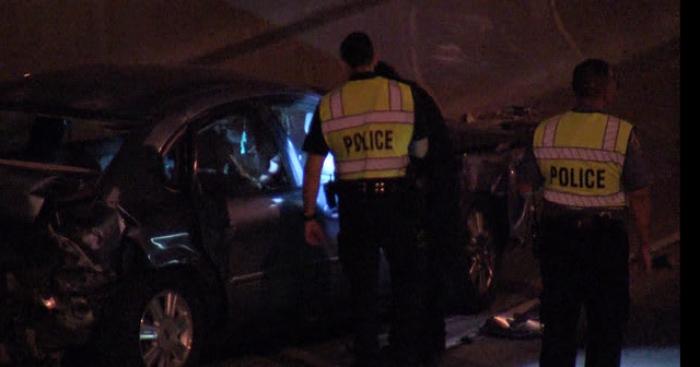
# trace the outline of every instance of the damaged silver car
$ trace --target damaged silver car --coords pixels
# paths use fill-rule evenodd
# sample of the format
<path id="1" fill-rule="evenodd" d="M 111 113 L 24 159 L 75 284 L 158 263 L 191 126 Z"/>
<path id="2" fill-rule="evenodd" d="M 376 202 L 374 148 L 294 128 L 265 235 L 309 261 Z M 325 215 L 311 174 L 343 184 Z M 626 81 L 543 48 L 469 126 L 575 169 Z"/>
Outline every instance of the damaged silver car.
<path id="1" fill-rule="evenodd" d="M 302 156 L 299 147 L 319 97 L 315 92 L 242 79 L 206 70 L 173 70 L 156 67 L 117 68 L 100 66 L 26 77 L 17 82 L 3 84 L 0 89 L 0 221 L 1 225 L 0 302 L 2 306 L 0 344 L 15 364 L 36 364 L 60 359 L 65 349 L 86 344 L 101 364 L 195 366 L 205 339 L 218 330 L 257 320 L 284 320 L 305 313 L 318 313 L 323 304 L 312 300 L 335 299 L 330 293 L 341 288 L 335 246 L 314 250 L 303 243 L 301 206 Z"/>
<path id="2" fill-rule="evenodd" d="M 75 347 L 93 363 L 124 366 L 196 366 L 204 344 L 233 335 L 244 336 L 247 325 L 271 324 L 317 318 L 344 307 L 347 287 L 339 265 L 336 241 L 321 249 L 304 244 L 301 187 L 305 155 L 299 150 L 320 97 L 315 91 L 250 80 L 209 70 L 141 66 L 125 67 L 95 66 L 38 75 L 27 75 L 22 80 L 0 84 L 0 266 L 0 364 L 3 354 L 19 365 L 52 364 L 66 358 Z M 455 156 L 459 166 L 461 214 L 454 219 L 460 229 L 456 231 L 455 281 L 459 286 L 449 287 L 470 304 L 484 306 L 495 287 L 496 256 L 509 238 L 510 225 L 523 209 L 501 205 L 506 194 L 511 158 L 496 163 L 497 172 L 486 174 L 472 145 L 459 143 Z M 318 197 L 318 205 L 329 239 L 336 239 L 338 226 L 333 194 L 328 191 Z M 330 158 L 324 167 L 322 184 L 332 181 L 334 169 Z"/>

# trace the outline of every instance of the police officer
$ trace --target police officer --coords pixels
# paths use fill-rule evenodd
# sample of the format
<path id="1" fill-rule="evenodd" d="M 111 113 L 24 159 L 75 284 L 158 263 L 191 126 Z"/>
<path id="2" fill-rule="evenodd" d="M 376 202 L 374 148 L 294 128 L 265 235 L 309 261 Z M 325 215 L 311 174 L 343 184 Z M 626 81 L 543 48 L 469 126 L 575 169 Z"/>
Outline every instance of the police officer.
<path id="1" fill-rule="evenodd" d="M 378 337 L 380 322 L 378 312 L 378 274 L 380 247 L 383 250 L 390 268 L 393 304 L 392 357 L 397 366 L 417 366 L 417 345 L 420 335 L 418 317 L 420 310 L 417 242 L 415 240 L 416 218 L 413 198 L 415 194 L 410 190 L 405 177 L 410 155 L 423 158 L 428 151 L 427 128 L 423 102 L 408 84 L 378 76 L 373 72 L 376 61 L 371 41 L 365 33 L 355 32 L 346 37 L 340 47 L 341 57 L 351 70 L 349 81 L 322 97 L 303 147 L 308 154 L 305 170 L 303 190 L 306 241 L 313 246 L 324 242 L 322 227 L 315 219 L 316 200 L 323 161 L 329 152 L 333 154 L 338 182 L 340 229 L 338 237 L 340 259 L 350 284 L 353 303 L 355 341 L 354 346 L 355 366 L 372 367 L 380 364 Z"/>
<path id="2" fill-rule="evenodd" d="M 651 266 L 649 251 L 650 196 L 651 177 L 641 153 L 641 149 L 632 124 L 605 112 L 615 96 L 617 84 L 613 70 L 606 61 L 589 58 L 574 68 L 572 86 L 577 98 L 576 108 L 543 121 L 535 131 L 532 148 L 519 168 L 522 180 L 520 192 L 530 192 L 533 186 L 542 186 L 544 199 L 538 251 L 543 289 L 541 296 L 541 316 L 544 326 L 540 363 L 542 367 L 574 367 L 576 356 L 576 330 L 581 307 L 585 307 L 587 324 L 586 366 L 619 366 L 624 326 L 629 313 L 628 240 L 625 221 L 628 208 L 633 214 L 640 237 L 639 253 L 643 269 L 648 272 Z"/>
<path id="3" fill-rule="evenodd" d="M 444 318 L 447 306 L 447 270 L 453 259 L 459 258 L 459 250 L 454 239 L 456 235 L 458 212 L 458 163 L 454 158 L 449 132 L 439 107 L 429 93 L 415 82 L 401 78 L 394 68 L 385 62 L 379 61 L 375 67 L 375 72 L 381 76 L 409 84 L 416 95 L 426 102 L 425 107 L 430 134 L 430 148 L 425 158 L 413 161 L 408 175 L 419 192 L 417 210 L 419 221 L 418 243 L 420 254 L 419 259 L 422 267 L 421 276 L 422 312 L 420 317 L 421 323 L 421 340 L 419 350 L 419 357 L 424 367 L 438 366 L 445 348 L 446 335 Z"/>

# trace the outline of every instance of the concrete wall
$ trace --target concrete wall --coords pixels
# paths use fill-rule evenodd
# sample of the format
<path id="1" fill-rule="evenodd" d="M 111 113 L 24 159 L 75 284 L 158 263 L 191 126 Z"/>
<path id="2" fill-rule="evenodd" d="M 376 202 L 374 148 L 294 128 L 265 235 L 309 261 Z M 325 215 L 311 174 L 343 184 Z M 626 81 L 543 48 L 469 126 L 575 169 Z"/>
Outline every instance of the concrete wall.
<path id="1" fill-rule="evenodd" d="M 7 79 L 30 72 L 58 69 L 74 65 L 90 63 L 110 63 L 123 64 L 142 63 L 171 64 L 184 63 L 269 30 L 273 26 L 266 21 L 245 11 L 236 9 L 222 0 L 158 0 L 136 1 L 119 0 L 13 1 L 0 1 L 0 78 Z M 239 54 L 234 58 L 217 61 L 218 66 L 254 75 L 264 79 L 288 81 L 301 81 L 313 85 L 321 85 L 321 75 L 338 73 L 339 67 L 337 60 L 310 46 L 294 39 L 272 44 L 259 50 Z"/>

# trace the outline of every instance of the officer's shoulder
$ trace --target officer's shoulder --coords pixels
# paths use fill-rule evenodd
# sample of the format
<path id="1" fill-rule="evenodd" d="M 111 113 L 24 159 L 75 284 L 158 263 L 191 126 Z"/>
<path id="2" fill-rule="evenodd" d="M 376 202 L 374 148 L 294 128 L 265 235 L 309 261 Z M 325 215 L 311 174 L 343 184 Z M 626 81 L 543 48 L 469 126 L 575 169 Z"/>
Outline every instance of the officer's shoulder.
<path id="1" fill-rule="evenodd" d="M 420 88 L 417 84 L 416 82 L 395 77 L 391 77 L 383 75 L 376 75 L 375 78 L 378 78 L 394 82 L 400 85 L 406 86 L 412 88 Z"/>
<path id="2" fill-rule="evenodd" d="M 617 119 L 622 126 L 625 126 L 631 129 L 632 128 L 634 128 L 634 125 L 630 122 L 629 121 L 618 116 L 617 116 L 610 114 L 604 114 L 610 118 L 615 119 Z"/>
<path id="3" fill-rule="evenodd" d="M 432 96 L 428 93 L 426 89 L 425 89 L 416 82 L 409 80 L 400 80 L 390 79 L 396 81 L 400 87 L 406 88 L 411 91 L 415 98 L 428 99 L 432 99 Z"/>
<path id="4" fill-rule="evenodd" d="M 322 97 L 322 99 L 327 99 L 334 94 L 338 92 L 342 89 L 345 84 L 346 83 L 341 83 L 341 84 L 336 86 L 332 89 L 325 93 Z"/>
<path id="5" fill-rule="evenodd" d="M 538 128 L 541 128 L 549 124 L 554 123 L 559 120 L 561 119 L 561 117 L 566 113 L 562 113 L 552 116 L 549 117 L 543 120 L 538 124 Z"/>

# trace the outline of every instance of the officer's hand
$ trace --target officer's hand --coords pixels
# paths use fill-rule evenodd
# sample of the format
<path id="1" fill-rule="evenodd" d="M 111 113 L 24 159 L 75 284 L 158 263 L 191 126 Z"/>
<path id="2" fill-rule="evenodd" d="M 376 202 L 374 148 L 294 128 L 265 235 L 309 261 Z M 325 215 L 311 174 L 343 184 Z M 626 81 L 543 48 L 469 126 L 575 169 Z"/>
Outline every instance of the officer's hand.
<path id="1" fill-rule="evenodd" d="M 650 274 L 652 269 L 652 260 L 650 252 L 650 245 L 647 243 L 641 243 L 638 249 L 638 258 L 641 270 L 646 274 Z"/>
<path id="2" fill-rule="evenodd" d="M 327 244 L 327 239 L 325 233 L 322 228 L 320 224 L 317 220 L 307 220 L 304 225 L 305 239 L 307 244 L 314 247 Z"/>

